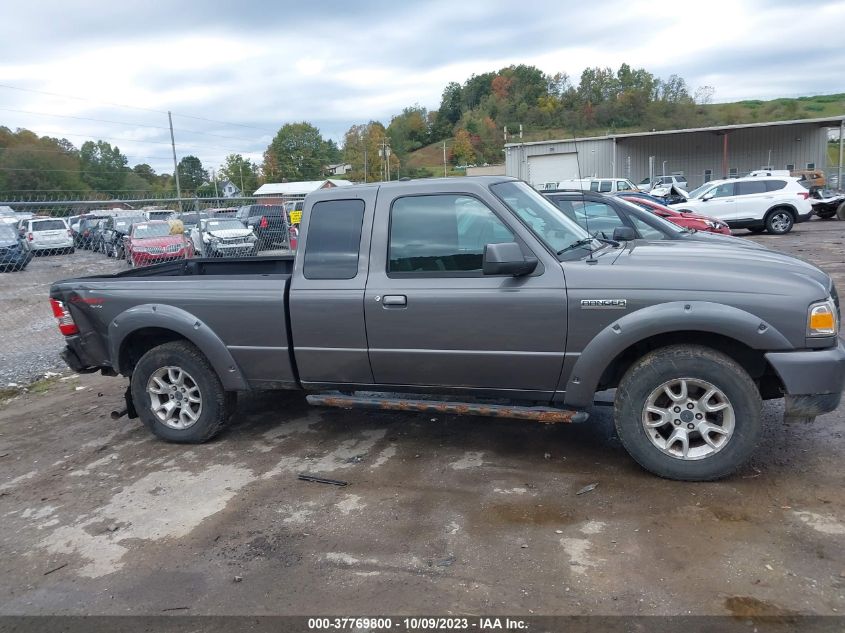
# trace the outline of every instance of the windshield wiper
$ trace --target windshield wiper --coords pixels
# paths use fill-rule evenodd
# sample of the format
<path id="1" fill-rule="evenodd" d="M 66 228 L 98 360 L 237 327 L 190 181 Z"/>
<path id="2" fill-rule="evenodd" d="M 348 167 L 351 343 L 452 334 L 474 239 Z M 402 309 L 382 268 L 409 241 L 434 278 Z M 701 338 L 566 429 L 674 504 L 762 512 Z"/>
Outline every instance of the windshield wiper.
<path id="1" fill-rule="evenodd" d="M 604 244 L 616 247 L 620 246 L 620 242 L 613 240 L 594 236 L 592 237 L 583 238 L 572 243 L 566 247 L 560 250 L 556 253 L 558 256 L 569 251 L 589 244 L 594 240 L 600 241 Z"/>

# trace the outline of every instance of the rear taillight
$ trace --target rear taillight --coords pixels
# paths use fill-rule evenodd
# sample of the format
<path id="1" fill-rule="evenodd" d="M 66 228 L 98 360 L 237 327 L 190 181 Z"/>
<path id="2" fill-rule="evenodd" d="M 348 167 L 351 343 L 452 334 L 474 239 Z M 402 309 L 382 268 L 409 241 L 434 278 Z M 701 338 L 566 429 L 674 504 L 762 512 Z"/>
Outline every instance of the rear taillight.
<path id="1" fill-rule="evenodd" d="M 50 301 L 54 317 L 58 320 L 59 329 L 62 334 L 66 336 L 77 334 L 79 331 L 67 307 L 62 302 L 51 298 Z"/>
<path id="2" fill-rule="evenodd" d="M 809 199 L 810 195 L 809 192 L 798 192 L 797 195 L 801 197 L 805 200 Z"/>
<path id="3" fill-rule="evenodd" d="M 29 241 L 33 241 L 34 239 L 33 233 L 29 232 L 31 233 L 28 233 L 27 238 Z"/>
<path id="4" fill-rule="evenodd" d="M 259 227 L 263 229 L 264 229 L 268 228 L 269 224 L 268 219 L 264 216 L 262 216 L 259 223 Z"/>

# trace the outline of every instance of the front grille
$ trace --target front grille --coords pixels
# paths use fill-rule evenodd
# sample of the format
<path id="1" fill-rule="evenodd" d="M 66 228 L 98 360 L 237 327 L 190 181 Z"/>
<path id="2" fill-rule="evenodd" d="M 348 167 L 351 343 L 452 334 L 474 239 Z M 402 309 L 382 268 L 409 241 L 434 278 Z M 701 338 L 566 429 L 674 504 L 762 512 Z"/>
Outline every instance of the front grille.
<path id="1" fill-rule="evenodd" d="M 166 252 L 170 253 L 174 253 L 179 251 L 183 248 L 182 245 L 178 244 L 171 244 L 173 245 L 168 245 L 166 248 Z"/>

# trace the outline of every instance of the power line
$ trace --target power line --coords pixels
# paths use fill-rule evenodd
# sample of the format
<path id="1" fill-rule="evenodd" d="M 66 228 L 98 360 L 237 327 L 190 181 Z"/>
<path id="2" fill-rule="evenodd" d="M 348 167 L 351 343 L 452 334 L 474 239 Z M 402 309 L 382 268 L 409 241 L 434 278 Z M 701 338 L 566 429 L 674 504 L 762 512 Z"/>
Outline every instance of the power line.
<path id="1" fill-rule="evenodd" d="M 88 121 L 147 128 L 166 131 L 169 131 L 169 127 L 132 122 L 122 121 L 117 121 L 106 119 L 49 113 L 18 109 L 6 108 L 0 107 L 0 111 L 14 112 L 34 115 Z M 197 130 L 193 130 L 184 128 L 177 128 L 175 131 L 182 133 L 196 134 L 239 141 L 253 142 L 257 139 L 247 139 L 240 137 L 234 137 Z"/>
<path id="2" fill-rule="evenodd" d="M 6 84 L 0 84 L 0 88 L 8 89 L 60 97 L 115 107 L 151 112 L 162 114 L 167 114 L 167 111 L 146 108 L 135 106 L 131 106 L 76 96 L 33 89 L 23 88 Z M 277 131 L 273 131 L 255 126 L 218 120 L 173 112 L 174 116 L 210 122 L 259 130 L 275 135 Z"/>
<path id="3" fill-rule="evenodd" d="M 78 149 L 71 150 L 32 148 L 25 146 L 10 146 L 8 147 L 0 147 L 0 151 L 10 151 L 19 150 L 23 152 L 28 152 L 51 153 L 62 155 L 72 158 L 79 158 L 74 152 L 79 152 Z M 159 160 L 170 160 L 171 156 L 153 156 L 137 154 L 133 152 L 127 151 L 122 153 L 128 157 L 133 157 L 136 159 Z M 217 154 L 213 155 L 225 157 L 229 154 Z"/>

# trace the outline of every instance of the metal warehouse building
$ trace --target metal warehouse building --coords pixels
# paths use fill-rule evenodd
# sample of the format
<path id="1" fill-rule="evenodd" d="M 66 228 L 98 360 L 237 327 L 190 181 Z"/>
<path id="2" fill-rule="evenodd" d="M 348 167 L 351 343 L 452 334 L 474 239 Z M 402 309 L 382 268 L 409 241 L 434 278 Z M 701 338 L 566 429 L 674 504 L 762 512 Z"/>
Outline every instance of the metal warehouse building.
<path id="1" fill-rule="evenodd" d="M 827 168 L 827 147 L 831 128 L 839 128 L 839 152 L 838 183 L 842 183 L 841 170 L 845 116 L 832 117 L 614 135 L 521 143 L 510 143 L 505 146 L 507 175 L 520 178 L 535 186 L 545 183 L 580 177 L 625 177 L 636 183 L 647 177 L 663 174 L 685 175 L 691 189 L 713 179 L 740 176 L 762 167 L 795 170 Z"/>

